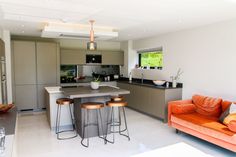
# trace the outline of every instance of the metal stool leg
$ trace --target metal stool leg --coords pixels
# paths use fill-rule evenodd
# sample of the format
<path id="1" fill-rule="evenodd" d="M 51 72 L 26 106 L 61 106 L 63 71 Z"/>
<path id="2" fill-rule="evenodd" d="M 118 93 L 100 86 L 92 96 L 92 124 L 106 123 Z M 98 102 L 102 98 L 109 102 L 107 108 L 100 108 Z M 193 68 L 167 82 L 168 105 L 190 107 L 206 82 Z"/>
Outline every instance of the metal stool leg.
<path id="1" fill-rule="evenodd" d="M 73 104 L 69 104 L 69 108 L 71 120 L 72 124 L 73 130 L 75 130 L 76 134 L 77 137 L 76 123 L 75 125 L 74 115 L 73 117 L 71 106 Z"/>
<path id="2" fill-rule="evenodd" d="M 59 130 L 58 129 L 58 125 L 59 111 L 59 104 L 57 107 L 57 111 L 56 124 L 55 133 L 57 134 Z"/>
<path id="3" fill-rule="evenodd" d="M 81 143 L 84 147 L 88 147 L 89 145 L 88 129 L 89 128 L 86 129 L 87 141 L 87 145 L 86 145 L 83 143 L 85 134 L 85 128 L 88 126 L 89 122 L 89 113 L 87 112 L 89 112 L 86 108 L 86 116 L 84 116 L 83 128 L 82 137 Z M 86 120 L 85 122 L 85 117 L 87 117 Z"/>
<path id="4" fill-rule="evenodd" d="M 130 140 L 129 133 L 128 129 L 127 124 L 126 116 L 125 109 L 126 108 L 122 107 L 124 117 L 125 127 L 124 132 L 126 130 L 127 131 L 127 135 L 119 133 L 122 135 L 127 137 L 128 139 L 129 140 Z"/>
<path id="5" fill-rule="evenodd" d="M 106 140 L 106 144 L 108 142 L 114 144 L 115 140 L 115 127 L 114 112 L 114 107 L 111 107 L 111 110 L 109 115 L 108 116 L 107 129 Z M 112 131 L 111 132 L 113 137 L 111 142 L 109 139 L 108 141 L 107 136 L 109 127 L 109 123 L 110 124 Z M 111 117 L 111 122 L 109 122 L 110 120 Z"/>
<path id="6" fill-rule="evenodd" d="M 61 105 L 58 105 L 57 114 L 56 125 L 56 129 L 57 139 L 62 140 L 64 140 L 74 138 L 78 136 L 73 122 L 73 118 L 71 109 L 70 105 L 72 104 L 69 104 L 69 108 L 71 120 L 72 122 L 73 130 L 64 130 L 60 131 L 60 125 L 61 111 Z M 61 138 L 59 134 L 63 132 L 69 132 L 71 131 L 75 131 L 75 135 L 71 137 Z"/>
<path id="7" fill-rule="evenodd" d="M 115 122 L 114 111 L 114 107 L 111 107 L 111 123 L 109 123 L 107 124 L 107 128 L 109 124 L 111 124 L 112 129 L 111 133 L 113 134 L 113 140 L 111 141 L 106 138 L 106 142 L 108 142 L 114 144 L 115 140 L 115 133 L 119 133 L 119 134 L 128 138 L 128 140 L 130 140 L 128 128 L 127 123 L 125 109 L 122 105 L 122 107 L 118 107 L 118 120 L 119 118 L 118 122 Z M 122 131 L 121 127 L 122 123 L 121 114 L 121 109 L 123 113 L 123 115 L 125 128 Z M 115 131 L 115 126 L 118 126 L 119 128 L 119 130 L 117 131 Z M 127 133 L 127 135 L 122 133 L 126 131 Z M 108 115 L 108 121 L 110 117 Z M 108 128 L 106 129 L 108 130 Z M 108 133 L 108 131 L 106 132 Z"/>
<path id="8" fill-rule="evenodd" d="M 102 118 L 101 109 L 98 109 L 97 112 L 97 120 L 99 120 L 99 117 L 100 115 L 100 120 L 101 124 L 100 122 L 101 126 L 101 130 L 102 136 L 100 136 L 99 125 L 99 121 L 97 122 L 98 124 L 98 136 L 104 140 L 104 144 L 106 144 L 106 140 L 103 130 L 103 122 Z M 98 116 L 98 115 L 99 115 L 99 116 Z"/>
<path id="9" fill-rule="evenodd" d="M 59 111 L 58 116 L 58 120 L 57 124 L 58 122 L 57 129 L 57 139 L 61 140 L 60 139 L 62 138 L 59 137 L 59 133 L 62 132 L 58 130 L 60 130 L 59 126 L 60 128 L 60 123 L 61 109 L 61 105 L 59 105 L 59 109 L 58 113 Z"/>

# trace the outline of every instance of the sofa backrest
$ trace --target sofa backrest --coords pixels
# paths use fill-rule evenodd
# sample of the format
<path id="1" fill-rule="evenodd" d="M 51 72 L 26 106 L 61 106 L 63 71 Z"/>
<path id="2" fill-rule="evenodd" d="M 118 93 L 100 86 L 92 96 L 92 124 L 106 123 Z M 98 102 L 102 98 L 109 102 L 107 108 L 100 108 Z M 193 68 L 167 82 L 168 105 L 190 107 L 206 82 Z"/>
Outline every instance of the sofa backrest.
<path id="1" fill-rule="evenodd" d="M 193 95 L 192 99 L 194 104 L 196 105 L 196 112 L 198 112 L 198 113 L 206 116 L 210 116 L 219 117 L 222 111 L 222 105 L 221 107 L 222 101 L 222 99 L 220 98 L 214 98 L 206 96 L 198 95 Z"/>

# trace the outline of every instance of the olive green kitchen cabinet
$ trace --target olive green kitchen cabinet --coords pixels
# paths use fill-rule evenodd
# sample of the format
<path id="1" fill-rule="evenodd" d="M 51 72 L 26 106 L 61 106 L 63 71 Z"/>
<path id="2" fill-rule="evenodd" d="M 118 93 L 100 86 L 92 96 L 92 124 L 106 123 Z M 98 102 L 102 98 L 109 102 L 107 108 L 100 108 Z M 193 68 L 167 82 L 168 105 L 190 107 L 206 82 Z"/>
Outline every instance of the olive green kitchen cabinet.
<path id="1" fill-rule="evenodd" d="M 22 110 L 35 109 L 33 110 L 37 109 L 37 92 L 36 88 L 37 90 L 36 84 L 32 85 L 15 85 L 15 105 L 16 105 L 18 110 Z"/>
<path id="2" fill-rule="evenodd" d="M 124 65 L 124 52 L 122 51 L 103 51 L 101 52 L 102 56 L 102 65 Z"/>
<path id="3" fill-rule="evenodd" d="M 60 64 L 65 65 L 73 65 L 86 64 L 86 54 L 85 50 L 71 49 L 61 49 L 61 58 L 60 56 L 61 61 Z"/>
<path id="4" fill-rule="evenodd" d="M 13 64 L 14 72 L 15 84 L 18 85 L 29 85 L 36 84 L 36 66 L 35 61 L 36 57 L 35 42 L 27 41 L 13 41 L 13 49 L 12 47 L 13 53 Z"/>
<path id="5" fill-rule="evenodd" d="M 57 80 L 57 69 L 60 67 L 57 67 L 57 43 L 39 42 L 37 42 L 36 45 L 36 50 L 37 62 L 36 60 L 37 66 L 37 84 L 56 84 Z"/>
<path id="6" fill-rule="evenodd" d="M 128 107 L 129 107 L 136 110 L 141 112 L 155 117 L 161 119 L 165 122 L 167 122 L 167 106 L 169 101 L 178 100 L 182 99 L 182 88 L 166 88 L 162 89 L 149 86 L 141 85 L 143 84 L 138 84 L 126 83 L 118 82 L 117 85 L 119 87 L 130 91 L 130 95 L 124 95 L 125 98 L 128 103 Z"/>
<path id="7" fill-rule="evenodd" d="M 51 42 L 26 41 L 21 40 L 12 40 L 13 70 L 14 95 L 15 103 L 18 109 L 18 110 L 39 109 L 45 108 L 44 97 L 43 99 L 42 87 L 49 85 L 54 85 L 58 84 L 59 70 L 59 46 L 57 43 Z"/>

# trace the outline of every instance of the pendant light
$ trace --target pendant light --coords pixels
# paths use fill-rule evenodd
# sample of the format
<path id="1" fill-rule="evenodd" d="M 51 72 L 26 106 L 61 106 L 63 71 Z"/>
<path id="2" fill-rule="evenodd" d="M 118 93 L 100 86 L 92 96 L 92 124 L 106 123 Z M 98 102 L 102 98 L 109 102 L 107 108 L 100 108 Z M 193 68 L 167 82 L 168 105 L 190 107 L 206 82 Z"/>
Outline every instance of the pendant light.
<path id="1" fill-rule="evenodd" d="M 95 21 L 93 20 L 91 20 L 89 21 L 91 25 L 90 36 L 90 42 L 87 43 L 87 50 L 96 50 L 97 48 L 97 44 L 98 43 L 94 42 L 94 34 L 93 25 Z"/>

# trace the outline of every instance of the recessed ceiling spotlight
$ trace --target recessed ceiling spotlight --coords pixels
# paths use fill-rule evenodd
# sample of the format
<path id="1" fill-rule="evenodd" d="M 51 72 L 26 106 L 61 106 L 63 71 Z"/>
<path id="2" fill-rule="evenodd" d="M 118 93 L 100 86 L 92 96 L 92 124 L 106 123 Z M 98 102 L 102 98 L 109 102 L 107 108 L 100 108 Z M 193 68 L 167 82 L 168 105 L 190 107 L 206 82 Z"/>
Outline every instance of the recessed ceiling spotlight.
<path id="1" fill-rule="evenodd" d="M 25 31 L 23 30 L 20 32 L 25 33 Z"/>

